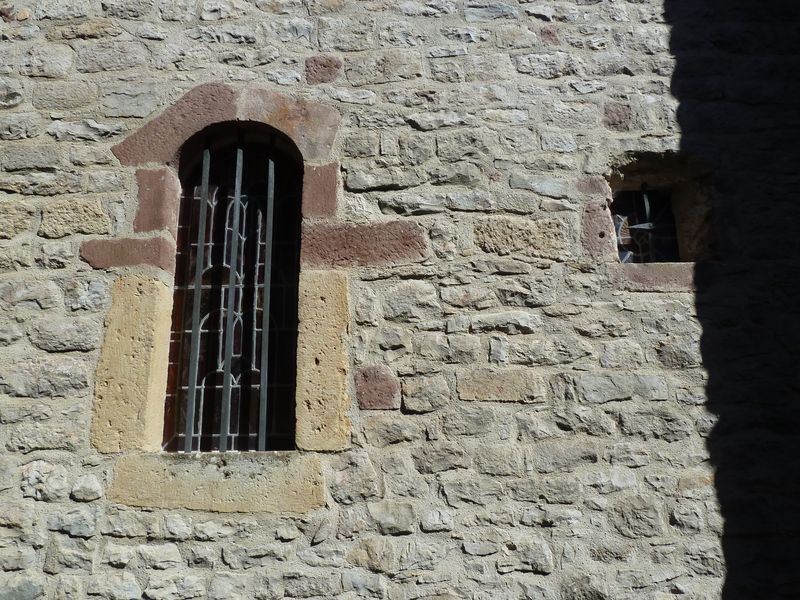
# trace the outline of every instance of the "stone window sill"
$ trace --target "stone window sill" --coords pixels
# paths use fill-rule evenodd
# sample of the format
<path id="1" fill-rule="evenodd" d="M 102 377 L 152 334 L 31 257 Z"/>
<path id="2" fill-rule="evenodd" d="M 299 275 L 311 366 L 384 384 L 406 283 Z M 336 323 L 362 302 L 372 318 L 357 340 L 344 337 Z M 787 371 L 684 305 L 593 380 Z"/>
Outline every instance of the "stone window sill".
<path id="1" fill-rule="evenodd" d="M 316 453 L 283 452 L 177 454 L 167 453 L 141 453 L 122 456 L 116 462 L 115 476 L 108 495 L 112 501 L 131 506 L 172 509 L 185 509 L 225 513 L 239 512 L 304 513 L 324 505 L 325 490 L 320 457 Z"/>

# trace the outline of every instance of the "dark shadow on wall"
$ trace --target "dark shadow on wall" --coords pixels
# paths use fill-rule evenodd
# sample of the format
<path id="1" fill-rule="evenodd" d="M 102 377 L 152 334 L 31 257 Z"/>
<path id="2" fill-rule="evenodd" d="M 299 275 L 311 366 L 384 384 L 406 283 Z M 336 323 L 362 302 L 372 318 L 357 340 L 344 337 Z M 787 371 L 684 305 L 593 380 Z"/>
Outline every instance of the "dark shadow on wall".
<path id="1" fill-rule="evenodd" d="M 800 0 L 665 0 L 667 20 L 672 29 L 671 49 L 677 60 L 672 88 L 679 101 L 678 119 L 682 132 L 682 151 L 710 162 L 715 169 L 714 210 L 721 262 L 715 265 L 700 265 L 696 275 L 698 313 L 703 330 L 700 352 L 708 372 L 708 407 L 719 418 L 707 441 L 716 473 L 715 484 L 724 521 L 723 548 L 727 571 L 723 600 L 800 598 Z"/>

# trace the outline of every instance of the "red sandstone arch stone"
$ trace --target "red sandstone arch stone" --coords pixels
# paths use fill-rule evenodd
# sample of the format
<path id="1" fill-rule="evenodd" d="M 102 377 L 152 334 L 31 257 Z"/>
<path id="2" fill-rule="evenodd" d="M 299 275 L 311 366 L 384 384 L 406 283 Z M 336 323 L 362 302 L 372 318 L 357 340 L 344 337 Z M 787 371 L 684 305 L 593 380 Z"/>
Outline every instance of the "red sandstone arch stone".
<path id="1" fill-rule="evenodd" d="M 302 261 L 304 265 L 341 267 L 364 265 L 382 265 L 421 261 L 427 254 L 427 239 L 423 228 L 412 222 L 389 222 L 360 225 L 336 222 L 339 163 L 332 160 L 333 147 L 341 118 L 337 110 L 320 103 L 261 89 L 238 90 L 221 83 L 206 83 L 193 88 L 148 123 L 111 149 L 122 165 L 137 167 L 138 207 L 133 226 L 136 237 L 86 240 L 81 247 L 81 257 L 95 268 L 108 268 L 147 264 L 174 273 L 174 244 L 180 200 L 180 185 L 175 170 L 181 146 L 193 135 L 216 123 L 243 121 L 263 123 L 283 133 L 292 140 L 302 155 L 304 171 L 301 213 L 303 217 Z"/>
<path id="2" fill-rule="evenodd" d="M 319 103 L 266 90 L 251 90 L 238 91 L 222 83 L 209 83 L 193 88 L 167 109 L 136 132 L 111 149 L 124 166 L 137 166 L 151 163 L 170 164 L 176 161 L 181 146 L 192 136 L 212 124 L 230 121 L 254 121 L 266 124 L 284 133 L 295 143 L 306 163 L 323 163 L 329 161 L 341 117 L 335 109 Z"/>

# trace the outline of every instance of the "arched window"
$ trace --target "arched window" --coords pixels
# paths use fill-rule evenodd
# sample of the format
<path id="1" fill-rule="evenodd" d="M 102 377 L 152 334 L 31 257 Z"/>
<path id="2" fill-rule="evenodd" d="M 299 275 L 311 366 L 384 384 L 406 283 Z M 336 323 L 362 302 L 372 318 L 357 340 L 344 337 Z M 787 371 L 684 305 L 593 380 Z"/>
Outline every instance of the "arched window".
<path id="1" fill-rule="evenodd" d="M 249 123 L 222 123 L 207 128 L 186 141 L 180 153 L 179 174 L 182 190 L 178 229 L 177 254 L 163 448 L 172 452 L 294 449 L 297 314 L 303 161 L 294 145 L 283 135 L 261 124 Z"/>

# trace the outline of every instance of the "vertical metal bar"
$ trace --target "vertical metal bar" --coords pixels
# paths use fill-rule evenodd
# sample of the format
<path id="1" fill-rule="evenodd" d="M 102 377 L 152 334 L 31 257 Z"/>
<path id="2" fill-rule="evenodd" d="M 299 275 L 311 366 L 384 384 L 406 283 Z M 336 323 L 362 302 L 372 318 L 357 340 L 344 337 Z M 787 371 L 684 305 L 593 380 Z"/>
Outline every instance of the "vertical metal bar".
<path id="1" fill-rule="evenodd" d="M 199 359 L 200 331 L 200 313 L 204 259 L 207 211 L 208 204 L 210 169 L 210 148 L 205 148 L 203 154 L 203 159 L 199 221 L 198 227 L 192 310 L 188 395 L 185 416 L 186 421 L 185 426 L 184 451 L 191 452 L 194 432 L 195 406 L 197 387 L 197 375 Z"/>
<path id="2" fill-rule="evenodd" d="M 260 374 L 259 401 L 258 450 L 262 451 L 266 450 L 267 430 L 269 348 L 269 325 L 271 286 L 272 240 L 273 232 L 274 196 L 274 162 L 271 157 L 268 161 L 266 223 L 262 307 Z"/>
<path id="3" fill-rule="evenodd" d="M 234 316 L 236 293 L 236 278 L 238 269 L 240 208 L 243 159 L 243 149 L 239 146 L 237 150 L 233 213 L 231 253 L 229 269 L 228 294 L 226 310 L 225 345 L 223 385 L 223 398 L 221 418 L 219 450 L 223 452 L 228 450 L 228 439 L 230 427 L 230 412 L 232 377 L 231 370 L 234 336 Z"/>

